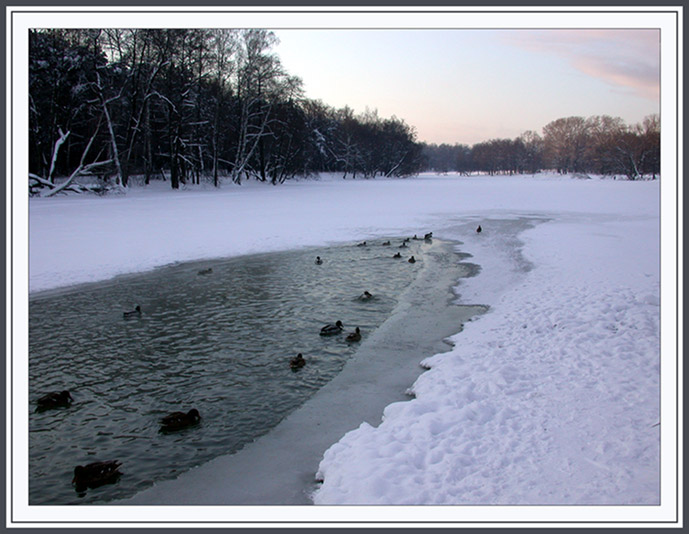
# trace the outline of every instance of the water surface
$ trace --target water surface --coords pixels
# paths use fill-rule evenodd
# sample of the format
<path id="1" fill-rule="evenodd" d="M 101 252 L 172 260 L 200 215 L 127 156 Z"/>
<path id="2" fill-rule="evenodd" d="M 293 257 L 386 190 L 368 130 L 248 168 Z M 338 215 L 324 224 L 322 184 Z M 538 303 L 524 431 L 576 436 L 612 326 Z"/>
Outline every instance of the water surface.
<path id="1" fill-rule="evenodd" d="M 247 256 L 219 261 L 182 264 L 100 283 L 31 296 L 29 308 L 29 397 L 32 403 L 45 392 L 68 389 L 74 398 L 72 407 L 36 413 L 30 405 L 29 504 L 102 503 L 126 497 L 218 456 L 237 451 L 271 429 L 339 373 L 358 346 L 346 343 L 343 335 L 327 338 L 317 335 L 322 325 L 340 319 L 347 333 L 360 326 L 365 340 L 385 321 L 398 303 L 398 298 L 423 267 L 428 243 L 413 240 L 406 249 L 398 248 L 402 240 L 393 238 L 391 246 L 383 246 L 383 240 L 369 241 L 366 247 L 351 245 Z M 122 462 L 124 476 L 116 483 L 77 495 L 70 483 L 75 465 L 116 458 Z M 171 411 L 186 411 L 193 406 L 202 413 L 200 426 L 172 434 L 159 433 L 159 419 Z M 297 373 L 291 370 L 287 362 L 300 351 L 309 363 Z M 142 316 L 124 320 L 122 313 L 138 304 L 143 310 Z M 366 303 L 357 299 L 366 289 L 376 296 Z M 414 265 L 406 261 L 413 253 L 419 261 Z M 323 265 L 315 265 L 315 256 L 323 257 Z M 198 274 L 211 267 L 211 274 Z M 401 251 L 402 259 L 391 257 Z"/>

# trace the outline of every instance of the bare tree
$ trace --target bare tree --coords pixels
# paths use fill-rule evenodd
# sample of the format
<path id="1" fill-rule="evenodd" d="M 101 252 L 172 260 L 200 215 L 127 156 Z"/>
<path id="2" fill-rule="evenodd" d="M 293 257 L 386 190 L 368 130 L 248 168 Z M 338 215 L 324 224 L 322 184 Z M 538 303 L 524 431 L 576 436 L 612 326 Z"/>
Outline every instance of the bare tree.
<path id="1" fill-rule="evenodd" d="M 82 153 L 79 163 L 64 182 L 56 185 L 51 175 L 45 178 L 32 173 L 29 174 L 30 182 L 30 191 L 36 194 L 41 190 L 41 195 L 45 197 L 53 196 L 61 192 L 66 191 L 81 192 L 91 190 L 95 188 L 76 185 L 74 181 L 77 177 L 90 175 L 94 170 L 110 164 L 113 160 L 94 161 L 90 163 L 86 163 L 88 154 L 99 132 L 101 121 L 99 120 L 98 124 Z M 64 132 L 60 131 L 60 136 L 54 147 L 52 161 L 56 160 L 61 146 L 70 134 L 70 132 Z"/>
<path id="2" fill-rule="evenodd" d="M 584 172 L 584 162 L 589 140 L 587 123 L 584 118 L 575 116 L 555 120 L 545 126 L 543 132 L 545 155 L 549 163 L 561 173 Z"/>
<path id="3" fill-rule="evenodd" d="M 277 39 L 271 31 L 253 29 L 240 31 L 237 54 L 238 63 L 235 94 L 239 104 L 239 120 L 237 126 L 237 140 L 233 166 L 230 173 L 233 182 L 240 183 L 242 175 L 250 175 L 254 173 L 262 180 L 266 180 L 266 159 L 264 139 L 272 134 L 270 126 L 274 118 L 272 113 L 274 105 L 280 101 L 293 99 L 301 94 L 301 80 L 285 72 L 277 56 L 269 51 L 277 43 Z M 255 157 L 258 161 L 252 168 L 252 161 Z"/>

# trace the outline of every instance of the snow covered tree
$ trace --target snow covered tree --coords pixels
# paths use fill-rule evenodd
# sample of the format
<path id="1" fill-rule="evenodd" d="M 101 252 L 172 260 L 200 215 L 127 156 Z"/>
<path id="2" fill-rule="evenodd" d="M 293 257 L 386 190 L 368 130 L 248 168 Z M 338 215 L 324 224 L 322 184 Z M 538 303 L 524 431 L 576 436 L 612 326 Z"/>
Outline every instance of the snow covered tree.
<path id="1" fill-rule="evenodd" d="M 103 54 L 80 44 L 74 44 L 63 31 L 45 31 L 31 30 L 29 37 L 29 170 L 32 174 L 44 177 L 52 182 L 56 176 L 66 174 L 77 165 L 84 148 L 90 137 L 100 113 L 94 101 L 96 95 L 94 91 L 95 69 L 106 64 Z"/>
<path id="2" fill-rule="evenodd" d="M 238 183 L 249 177 L 278 184 L 299 174 L 325 171 L 343 172 L 345 176 L 401 176 L 416 173 L 421 167 L 421 145 L 416 143 L 414 129 L 396 117 L 384 119 L 374 111 L 355 116 L 351 109 L 338 110 L 304 98 L 300 79 L 286 72 L 274 50 L 277 40 L 272 32 L 259 29 L 104 29 L 36 30 L 30 33 L 29 68 L 30 116 L 29 153 L 32 188 L 48 187 L 57 177 L 70 179 L 72 185 L 64 190 L 75 190 L 80 175 L 97 172 L 102 183 L 114 176 L 115 186 L 127 188 L 131 176 L 143 174 L 146 185 L 155 177 L 169 179 L 172 189 L 207 177 L 218 187 L 223 175 Z"/>

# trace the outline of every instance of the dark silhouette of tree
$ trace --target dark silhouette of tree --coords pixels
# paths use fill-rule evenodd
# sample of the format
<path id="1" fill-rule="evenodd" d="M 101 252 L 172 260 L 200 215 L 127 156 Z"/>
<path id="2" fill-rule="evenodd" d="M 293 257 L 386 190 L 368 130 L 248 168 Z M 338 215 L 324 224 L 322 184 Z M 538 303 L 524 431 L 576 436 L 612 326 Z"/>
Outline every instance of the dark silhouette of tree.
<path id="1" fill-rule="evenodd" d="M 484 173 L 489 175 L 523 173 L 534 174 L 543 170 L 554 170 L 560 173 L 586 173 L 606 175 L 623 175 L 632 180 L 648 175 L 655 178 L 660 171 L 660 127 L 658 115 L 650 115 L 640 124 L 628 127 L 621 118 L 606 116 L 593 116 L 586 119 L 579 117 L 569 117 L 553 121 L 543 128 L 543 137 L 533 131 L 527 131 L 514 139 L 495 139 L 474 144 L 471 148 L 465 145 L 423 144 L 424 168 L 438 173 L 457 172 L 462 173 L 471 172 Z"/>
<path id="2" fill-rule="evenodd" d="M 278 40 L 268 30 L 184 29 L 54 29 L 29 32 L 29 155 L 30 189 L 33 194 L 126 188 L 132 176 L 143 176 L 146 185 L 153 179 L 169 180 L 172 189 L 205 180 L 219 187 L 223 177 L 237 183 L 250 178 L 278 184 L 297 176 L 330 171 L 347 178 L 401 177 L 428 169 L 436 172 L 526 173 L 549 169 L 564 173 L 577 172 L 624 175 L 631 179 L 660 173 L 660 128 L 658 116 L 647 117 L 642 124 L 627 127 L 621 119 L 606 116 L 561 118 L 546 125 L 541 135 L 529 131 L 514 139 L 493 139 L 470 146 L 458 144 L 427 145 L 417 142 L 415 128 L 398 117 L 382 118 L 375 110 L 357 114 L 348 107 L 338 109 L 304 98 L 300 79 L 285 70 L 274 50 Z"/>
<path id="3" fill-rule="evenodd" d="M 583 117 L 568 117 L 555 120 L 543 127 L 544 153 L 548 167 L 556 169 L 559 173 L 566 174 L 572 172 L 585 172 L 585 156 L 589 147 L 589 126 Z"/>

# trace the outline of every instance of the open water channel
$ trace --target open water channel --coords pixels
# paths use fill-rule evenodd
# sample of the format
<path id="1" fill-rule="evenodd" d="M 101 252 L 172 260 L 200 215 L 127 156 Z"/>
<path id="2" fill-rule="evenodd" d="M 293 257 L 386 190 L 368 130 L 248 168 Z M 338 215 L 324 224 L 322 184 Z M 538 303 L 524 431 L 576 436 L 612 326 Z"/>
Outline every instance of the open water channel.
<path id="1" fill-rule="evenodd" d="M 401 249 L 402 238 L 370 240 L 364 247 L 351 244 L 176 265 L 95 284 L 31 295 L 29 310 L 29 431 L 29 504 L 99 504 L 125 499 L 215 458 L 237 452 L 270 431 L 338 375 L 359 350 L 385 347 L 392 347 L 399 331 L 406 331 L 412 340 L 401 350 L 417 362 L 427 354 L 414 354 L 429 335 L 434 343 L 461 329 L 461 321 L 481 311 L 474 307 L 451 306 L 458 311 L 439 332 L 422 323 L 404 325 L 400 307 L 424 312 L 424 301 L 438 299 L 448 307 L 452 286 L 460 276 L 472 276 L 476 266 L 461 262 L 449 243 L 413 240 Z M 121 460 L 123 475 L 117 483 L 77 494 L 71 484 L 74 466 L 109 459 Z M 159 419 L 172 411 L 186 411 L 193 407 L 200 411 L 201 425 L 167 435 L 159 431 Z M 34 403 L 43 393 L 68 389 L 75 400 L 70 407 L 36 412 Z M 345 324 L 344 333 L 333 337 L 319 336 L 320 327 L 338 320 Z M 299 352 L 308 360 L 306 366 L 294 372 L 288 362 Z M 359 326 L 364 337 L 360 343 L 346 343 L 345 336 Z M 125 319 L 122 312 L 141 305 L 142 316 Z M 439 286 L 437 295 L 418 290 L 418 285 Z M 375 297 L 364 301 L 358 298 L 366 290 Z M 397 398 L 385 399 L 385 404 L 405 395 L 397 384 Z M 380 328 L 386 321 L 389 325 L 386 339 Z M 408 388 L 414 377 L 403 377 Z M 322 265 L 315 264 L 316 255 L 324 259 Z M 392 355 L 383 361 L 390 368 Z M 413 254 L 418 262 L 407 262 Z M 377 367 L 376 376 L 386 371 Z"/>

